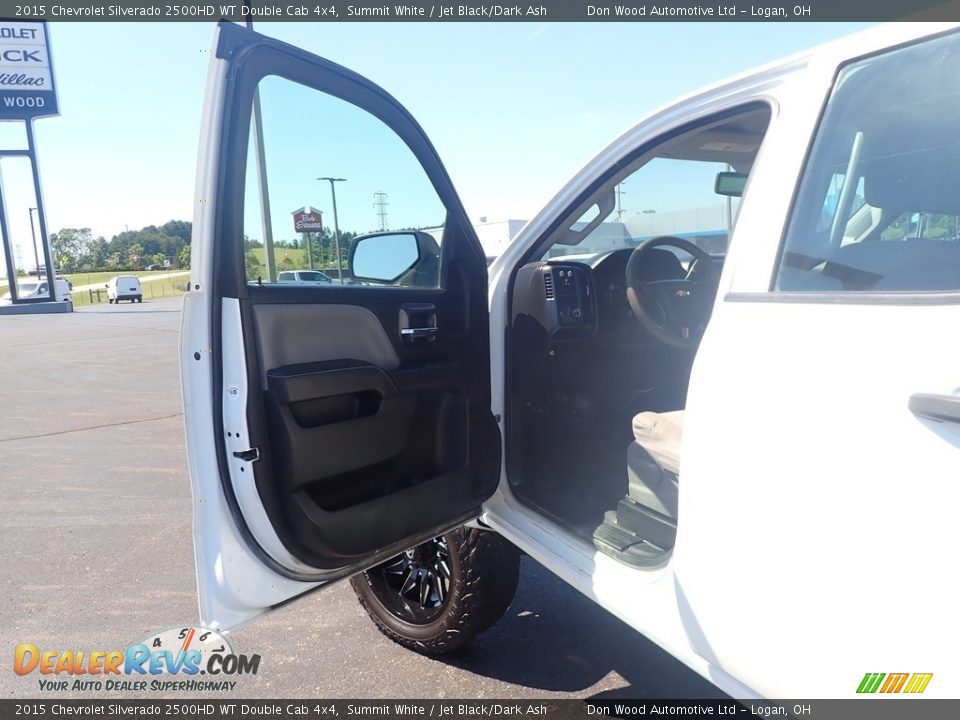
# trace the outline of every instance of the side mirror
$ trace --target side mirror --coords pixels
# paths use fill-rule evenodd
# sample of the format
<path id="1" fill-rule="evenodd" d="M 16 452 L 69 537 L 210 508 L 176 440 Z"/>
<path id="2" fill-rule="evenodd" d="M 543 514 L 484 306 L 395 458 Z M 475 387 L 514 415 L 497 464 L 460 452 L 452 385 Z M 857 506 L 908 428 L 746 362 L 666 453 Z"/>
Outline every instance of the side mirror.
<path id="1" fill-rule="evenodd" d="M 109 283 L 105 283 L 104 286 L 105 288 L 109 288 Z"/>
<path id="2" fill-rule="evenodd" d="M 719 172 L 716 177 L 714 190 L 716 194 L 731 197 L 742 197 L 743 191 L 748 177 L 745 173 L 729 172 Z"/>
<path id="3" fill-rule="evenodd" d="M 416 231 L 397 231 L 371 234 L 355 238 L 349 252 L 348 267 L 353 279 L 378 283 L 396 283 L 408 273 L 416 270 L 414 278 L 402 284 L 425 287 L 436 287 L 439 276 L 439 244 L 430 234 Z"/>

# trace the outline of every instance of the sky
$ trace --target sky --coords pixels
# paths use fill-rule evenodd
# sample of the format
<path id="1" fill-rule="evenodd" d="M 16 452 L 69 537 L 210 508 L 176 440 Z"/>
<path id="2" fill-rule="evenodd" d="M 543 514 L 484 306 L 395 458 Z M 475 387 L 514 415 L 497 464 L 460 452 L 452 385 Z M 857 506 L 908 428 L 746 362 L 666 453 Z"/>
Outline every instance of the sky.
<path id="1" fill-rule="evenodd" d="M 686 92 L 778 58 L 861 29 L 867 24 L 789 23 L 637 23 L 258 23 L 257 30 L 347 66 L 384 87 L 416 117 L 436 147 L 472 220 L 529 219 L 594 154 L 651 110 Z M 87 227 L 108 238 L 119 232 L 174 219 L 191 219 L 204 85 L 214 27 L 212 23 L 53 23 L 50 34 L 61 116 L 37 120 L 35 128 L 49 232 L 66 227 Z M 1 166 L 18 266 L 33 267 L 28 208 L 34 204 L 26 166 L 6 159 Z M 330 216 L 330 185 L 312 179 L 320 175 L 346 176 L 351 167 L 307 168 L 295 197 L 284 197 L 272 211 L 286 215 L 306 203 L 323 211 L 326 225 Z M 350 177 L 336 187 L 339 216 L 359 231 L 375 227 L 372 188 Z M 24 142 L 16 123 L 0 123 L 0 140 L 8 149 Z M 390 193 L 388 213 L 400 213 L 400 187 Z M 265 127 L 280 138 L 279 125 Z"/>

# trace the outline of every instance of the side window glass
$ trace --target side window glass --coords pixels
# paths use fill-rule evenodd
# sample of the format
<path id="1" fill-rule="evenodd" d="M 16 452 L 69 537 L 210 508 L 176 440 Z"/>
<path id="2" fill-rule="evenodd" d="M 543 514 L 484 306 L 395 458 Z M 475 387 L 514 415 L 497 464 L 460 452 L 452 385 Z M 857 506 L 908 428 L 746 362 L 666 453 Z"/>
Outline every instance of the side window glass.
<path id="1" fill-rule="evenodd" d="M 256 123 L 252 123 L 245 182 L 244 255 L 248 283 L 322 290 L 337 286 L 396 287 L 440 287 L 439 260 L 446 210 L 422 167 L 408 146 L 387 126 L 371 114 L 343 100 L 277 76 L 268 76 L 259 83 L 262 137 L 258 139 Z M 258 151 L 263 160 L 262 174 L 258 174 Z"/>
<path id="2" fill-rule="evenodd" d="M 955 129 L 960 126 L 960 36 L 950 35 L 853 63 L 840 72 L 806 166 L 786 236 L 774 283 L 774 290 L 829 292 L 912 292 L 960 290 L 960 137 Z"/>

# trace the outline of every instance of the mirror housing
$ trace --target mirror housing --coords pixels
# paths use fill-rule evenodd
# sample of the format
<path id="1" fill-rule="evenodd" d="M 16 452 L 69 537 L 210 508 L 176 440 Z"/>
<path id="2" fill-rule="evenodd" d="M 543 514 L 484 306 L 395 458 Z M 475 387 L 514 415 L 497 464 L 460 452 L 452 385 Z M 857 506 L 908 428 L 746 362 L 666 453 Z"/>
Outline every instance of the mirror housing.
<path id="1" fill-rule="evenodd" d="M 349 250 L 348 268 L 352 278 L 358 281 L 379 284 L 425 287 L 439 287 L 439 244 L 433 236 L 425 232 L 408 230 L 382 232 L 363 235 L 354 239 Z"/>
<path id="2" fill-rule="evenodd" d="M 742 196 L 747 179 L 747 174 L 743 173 L 723 171 L 718 173 L 716 177 L 714 190 L 716 194 L 724 196 L 740 198 Z"/>

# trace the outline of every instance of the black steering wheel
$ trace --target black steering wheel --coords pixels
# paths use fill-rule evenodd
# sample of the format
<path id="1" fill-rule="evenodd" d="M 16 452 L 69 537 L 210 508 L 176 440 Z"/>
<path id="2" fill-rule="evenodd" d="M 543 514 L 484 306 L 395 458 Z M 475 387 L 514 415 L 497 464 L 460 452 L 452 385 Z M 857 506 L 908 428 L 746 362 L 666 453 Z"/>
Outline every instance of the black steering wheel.
<path id="1" fill-rule="evenodd" d="M 668 345 L 680 348 L 693 348 L 697 346 L 709 319 L 719 280 L 719 274 L 710 255 L 692 243 L 674 236 L 659 236 L 643 241 L 634 249 L 626 267 L 626 295 L 633 314 L 655 338 Z M 694 259 L 683 279 L 643 280 L 641 271 L 653 248 L 671 247 L 680 249 L 691 255 Z"/>

